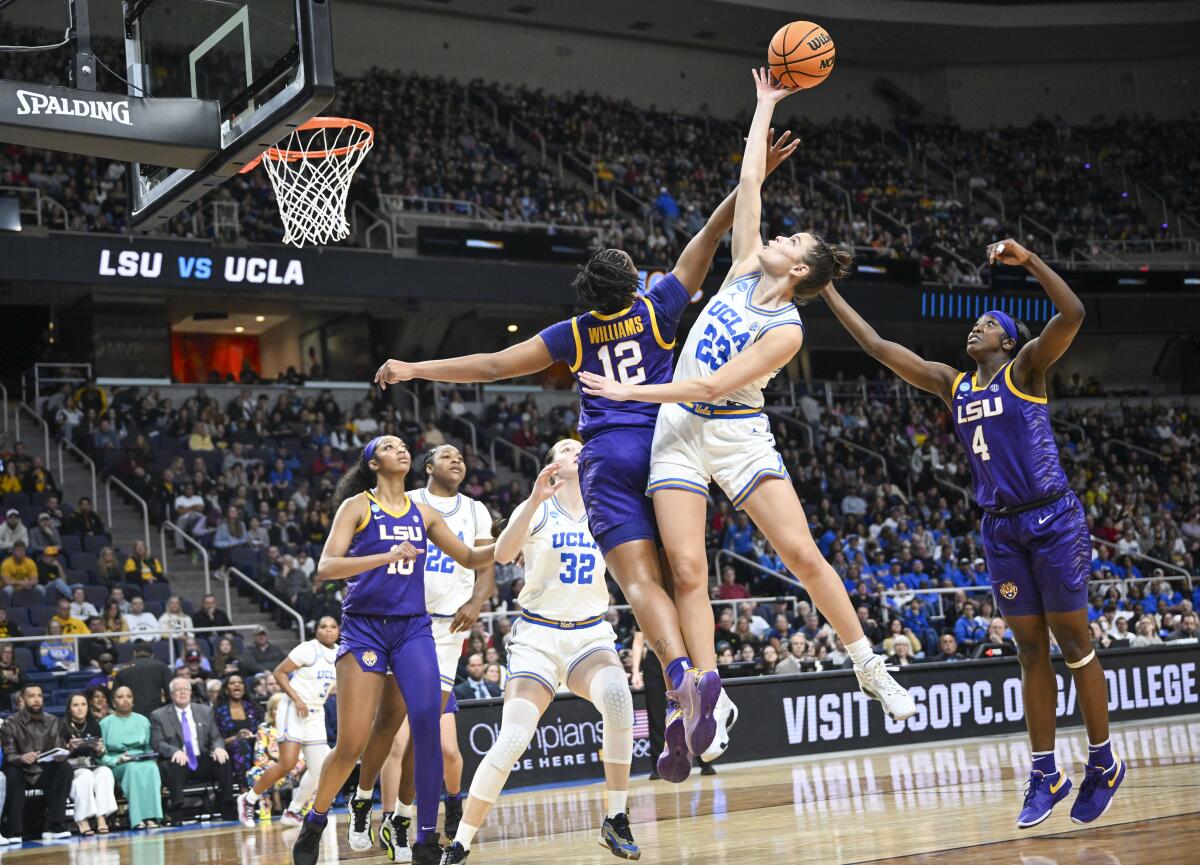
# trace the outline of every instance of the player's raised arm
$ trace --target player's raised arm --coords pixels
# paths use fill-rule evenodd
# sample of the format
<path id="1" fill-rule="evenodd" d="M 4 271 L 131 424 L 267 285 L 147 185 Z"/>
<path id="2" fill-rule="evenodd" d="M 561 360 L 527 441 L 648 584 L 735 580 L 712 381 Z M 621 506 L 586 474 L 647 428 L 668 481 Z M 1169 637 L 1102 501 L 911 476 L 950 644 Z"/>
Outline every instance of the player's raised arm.
<path id="1" fill-rule="evenodd" d="M 742 163 L 733 222 L 732 255 L 734 263 L 731 273 L 737 273 L 741 264 L 753 259 L 762 245 L 761 228 L 761 187 L 767 174 L 768 135 L 775 105 L 793 92 L 772 79 L 766 69 L 752 70 L 756 88 L 757 102 L 747 139 Z"/>
<path id="2" fill-rule="evenodd" d="M 876 331 L 840 294 L 831 282 L 821 294 L 837 318 L 861 347 L 873 358 L 886 366 L 909 384 L 938 396 L 948 402 L 952 396 L 951 391 L 958 371 L 948 365 L 925 360 L 909 349 L 897 343 L 882 338 Z"/>
<path id="3" fill-rule="evenodd" d="M 411 561 L 421 552 L 407 541 L 393 546 L 389 552 L 363 556 L 349 556 L 348 552 L 358 526 L 362 525 L 368 514 L 365 496 L 357 495 L 345 500 L 337 510 L 317 567 L 316 576 L 319 580 L 338 580 L 351 578 L 361 573 L 399 561 Z"/>
<path id="4" fill-rule="evenodd" d="M 467 545 L 447 524 L 440 513 L 429 505 L 417 504 L 426 526 L 427 533 L 431 541 L 457 563 L 468 569 L 475 569 L 494 562 L 494 544 L 480 547 Z"/>
<path id="5" fill-rule="evenodd" d="M 505 564 L 514 561 L 520 553 L 531 532 L 533 521 L 540 512 L 542 504 L 553 496 L 562 484 L 554 477 L 560 466 L 555 462 L 543 467 L 535 482 L 529 498 L 516 509 L 495 544 L 495 560 Z"/>
<path id="6" fill-rule="evenodd" d="M 689 292 L 693 293 L 700 288 L 722 239 L 733 225 L 738 190 L 736 187 L 714 211 L 705 225 L 687 244 L 676 263 L 673 273 Z M 765 175 L 769 176 L 778 166 L 792 155 L 801 142 L 798 138 L 792 139 L 791 130 L 786 130 L 776 139 L 774 129 L 769 129 Z"/>
<path id="7" fill-rule="evenodd" d="M 1013 375 L 1023 384 L 1032 375 L 1041 375 L 1066 352 L 1072 343 L 1085 317 L 1085 306 L 1063 279 L 1035 254 L 1010 238 L 988 246 L 988 261 L 1023 267 L 1038 280 L 1057 310 L 1038 336 L 1032 339 L 1022 347 L 1013 363 Z"/>
<path id="8" fill-rule="evenodd" d="M 552 365 L 553 360 L 543 340 L 536 336 L 499 352 L 475 354 L 446 359 L 409 363 L 394 359 L 388 360 L 377 371 L 373 381 L 383 389 L 388 385 L 415 379 L 457 383 L 491 382 L 540 372 Z"/>
<path id="9" fill-rule="evenodd" d="M 717 402 L 729 394 L 750 383 L 772 375 L 787 363 L 801 347 L 803 340 L 803 330 L 799 327 L 781 327 L 772 329 L 750 347 L 735 356 L 710 376 L 653 385 L 628 385 L 585 371 L 579 374 L 580 387 L 583 393 L 616 401 L 632 400 L 655 403 Z"/>

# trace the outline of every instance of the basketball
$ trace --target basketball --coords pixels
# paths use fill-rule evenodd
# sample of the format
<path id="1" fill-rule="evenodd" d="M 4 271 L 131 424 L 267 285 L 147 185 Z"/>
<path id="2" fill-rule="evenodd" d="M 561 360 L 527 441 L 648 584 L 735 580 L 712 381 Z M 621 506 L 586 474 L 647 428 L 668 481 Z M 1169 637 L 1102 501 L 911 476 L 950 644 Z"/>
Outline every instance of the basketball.
<path id="1" fill-rule="evenodd" d="M 779 29 L 770 40 L 768 51 L 768 62 L 771 74 L 786 87 L 794 89 L 807 89 L 815 87 L 824 81 L 833 70 L 835 59 L 835 43 L 825 27 L 809 21 L 794 21 Z"/>

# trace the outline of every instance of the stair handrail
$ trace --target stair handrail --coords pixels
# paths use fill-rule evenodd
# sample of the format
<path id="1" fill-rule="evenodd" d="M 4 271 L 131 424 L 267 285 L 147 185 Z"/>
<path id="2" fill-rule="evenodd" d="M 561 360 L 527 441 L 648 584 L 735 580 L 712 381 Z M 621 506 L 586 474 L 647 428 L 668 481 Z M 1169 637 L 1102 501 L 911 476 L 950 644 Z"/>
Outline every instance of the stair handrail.
<path id="1" fill-rule="evenodd" d="M 63 482 L 64 470 L 63 451 L 64 447 L 75 453 L 89 467 L 91 486 L 91 499 L 94 504 L 98 502 L 97 489 L 97 468 L 93 459 L 71 441 L 64 437 L 57 438 L 58 446 L 59 483 Z"/>
<path id="2" fill-rule="evenodd" d="M 50 433 L 49 424 L 35 410 L 22 400 L 17 402 L 17 408 L 14 414 L 17 440 L 21 440 L 21 411 L 27 412 L 42 428 L 45 465 L 49 469 L 52 464 L 52 458 L 50 446 Z"/>
<path id="3" fill-rule="evenodd" d="M 9 430 L 9 401 L 7 387 L 0 381 L 0 398 L 3 402 L 3 431 L 6 435 Z"/>
<path id="4" fill-rule="evenodd" d="M 853 223 L 853 218 L 852 197 L 848 190 L 824 176 L 818 172 L 814 172 L 809 175 L 809 185 L 810 193 L 815 194 L 815 181 L 820 181 L 835 191 L 835 193 L 843 198 L 845 203 L 848 221 Z"/>
<path id="5" fill-rule="evenodd" d="M 1170 577 L 1165 576 L 1157 579 L 1168 579 L 1173 581 L 1181 578 L 1185 581 L 1189 594 L 1192 589 L 1192 576 L 1187 570 L 1171 563 L 1143 553 L 1119 553 L 1119 547 L 1117 543 L 1092 535 L 1091 540 L 1094 545 L 1101 545 L 1118 551 L 1118 555 L 1127 555 L 1135 559 L 1139 559 L 1150 562 L 1166 571 L 1171 571 L 1176 576 Z M 1138 578 L 1124 578 L 1124 580 L 1133 580 Z M 1141 578 L 1151 580 L 1156 578 Z"/>
<path id="6" fill-rule="evenodd" d="M 769 408 L 764 408 L 764 411 L 768 416 L 776 418 L 786 423 L 791 424 L 801 430 L 808 440 L 809 449 L 816 452 L 815 437 L 814 432 L 810 424 L 803 420 L 794 416 Z"/>
<path id="7" fill-rule="evenodd" d="M 169 553 L 166 543 L 166 531 L 171 530 L 181 537 L 186 544 L 196 549 L 200 555 L 203 565 L 205 588 L 205 594 L 213 594 L 211 584 L 210 554 L 208 550 L 199 542 L 171 520 L 164 520 L 160 527 L 160 554 L 165 576 L 168 572 Z M 231 605 L 232 599 L 228 581 L 225 581 L 225 608 L 228 614 L 232 616 Z"/>
<path id="8" fill-rule="evenodd" d="M 304 642 L 306 638 L 306 626 L 302 615 L 297 611 L 235 567 L 225 567 L 226 581 L 228 585 L 228 575 L 235 576 L 243 581 L 254 590 L 276 604 L 279 608 L 297 621 L 300 642 Z"/>
<path id="9" fill-rule="evenodd" d="M 151 552 L 151 536 L 150 531 L 149 508 L 147 502 L 116 476 L 110 475 L 105 481 L 106 503 L 106 511 L 110 532 L 112 528 L 111 489 L 114 483 L 141 506 L 143 513 L 143 533 L 147 551 Z"/>
<path id="10" fill-rule="evenodd" d="M 490 460 L 492 471 L 496 471 L 496 445 L 500 444 L 514 452 L 517 456 L 530 459 L 536 473 L 541 471 L 542 465 L 541 461 L 536 454 L 509 441 L 499 436 L 495 436 L 491 442 L 489 452 Z"/>
<path id="11" fill-rule="evenodd" d="M 1052 246 L 1052 255 L 1054 260 L 1058 260 L 1058 234 L 1040 222 L 1022 213 L 1018 218 L 1018 230 L 1023 236 L 1024 232 L 1023 228 L 1026 222 L 1042 233 L 1050 238 Z"/>
<path id="12" fill-rule="evenodd" d="M 804 590 L 803 584 L 787 571 L 782 572 L 776 571 L 737 553 L 721 548 L 714 557 L 714 579 L 716 584 L 720 583 L 721 564 L 722 558 L 731 559 L 741 562 L 771 577 L 776 578 L 789 585 Z"/>

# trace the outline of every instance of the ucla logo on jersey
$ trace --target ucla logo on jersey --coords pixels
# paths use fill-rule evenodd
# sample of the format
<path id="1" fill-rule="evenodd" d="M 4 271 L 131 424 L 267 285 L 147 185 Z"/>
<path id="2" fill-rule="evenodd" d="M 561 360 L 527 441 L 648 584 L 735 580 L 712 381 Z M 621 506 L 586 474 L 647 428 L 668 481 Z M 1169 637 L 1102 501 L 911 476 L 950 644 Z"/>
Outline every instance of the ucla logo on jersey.
<path id="1" fill-rule="evenodd" d="M 571 531 L 567 532 L 556 532 L 552 534 L 552 549 L 560 549 L 566 547 L 577 547 L 593 549 L 597 548 L 597 546 L 588 533 L 580 531 Z"/>
<path id="2" fill-rule="evenodd" d="M 963 403 L 957 407 L 957 423 L 962 424 L 1000 415 L 1003 413 L 1003 402 L 1000 396 Z"/>
<path id="3" fill-rule="evenodd" d="M 385 523 L 378 525 L 380 539 L 402 542 L 406 541 L 419 542 L 424 539 L 424 533 L 418 525 L 411 526 L 402 525 L 390 527 Z"/>

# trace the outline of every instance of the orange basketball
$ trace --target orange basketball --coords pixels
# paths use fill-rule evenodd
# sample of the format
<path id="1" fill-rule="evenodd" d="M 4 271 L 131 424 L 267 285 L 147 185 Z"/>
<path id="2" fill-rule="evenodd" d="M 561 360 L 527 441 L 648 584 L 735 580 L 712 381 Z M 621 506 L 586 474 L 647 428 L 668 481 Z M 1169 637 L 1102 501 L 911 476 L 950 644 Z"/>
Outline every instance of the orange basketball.
<path id="1" fill-rule="evenodd" d="M 806 89 L 814 87 L 823 82 L 833 70 L 835 58 L 835 46 L 831 36 L 824 27 L 809 21 L 795 21 L 779 29 L 769 42 L 768 59 L 771 74 L 786 87 L 796 89 Z"/>

